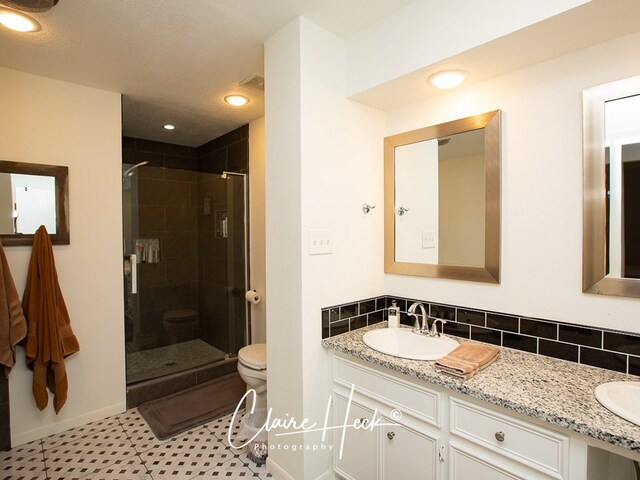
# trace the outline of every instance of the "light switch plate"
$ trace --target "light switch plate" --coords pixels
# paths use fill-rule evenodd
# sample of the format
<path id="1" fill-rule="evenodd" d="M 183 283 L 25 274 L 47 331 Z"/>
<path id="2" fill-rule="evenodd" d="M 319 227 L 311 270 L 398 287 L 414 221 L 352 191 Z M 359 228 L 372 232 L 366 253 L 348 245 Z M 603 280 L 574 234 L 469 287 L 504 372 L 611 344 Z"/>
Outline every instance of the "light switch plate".
<path id="1" fill-rule="evenodd" d="M 314 255 L 333 254 L 333 230 L 309 230 L 309 255 Z"/>
<path id="2" fill-rule="evenodd" d="M 436 236 L 435 232 L 422 232 L 422 248 L 425 249 L 432 249 L 436 247 Z"/>

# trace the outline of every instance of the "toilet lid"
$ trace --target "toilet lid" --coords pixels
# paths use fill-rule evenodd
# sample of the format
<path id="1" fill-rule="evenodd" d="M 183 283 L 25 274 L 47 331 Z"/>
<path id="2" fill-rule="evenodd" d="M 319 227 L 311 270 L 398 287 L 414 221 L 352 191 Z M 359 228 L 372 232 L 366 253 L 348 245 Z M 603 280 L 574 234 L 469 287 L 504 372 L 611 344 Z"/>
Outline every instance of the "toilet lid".
<path id="1" fill-rule="evenodd" d="M 250 368 L 258 370 L 263 370 L 267 368 L 266 359 L 266 343 L 259 343 L 257 344 L 251 344 L 240 349 L 238 353 L 238 358 L 241 363 Z"/>

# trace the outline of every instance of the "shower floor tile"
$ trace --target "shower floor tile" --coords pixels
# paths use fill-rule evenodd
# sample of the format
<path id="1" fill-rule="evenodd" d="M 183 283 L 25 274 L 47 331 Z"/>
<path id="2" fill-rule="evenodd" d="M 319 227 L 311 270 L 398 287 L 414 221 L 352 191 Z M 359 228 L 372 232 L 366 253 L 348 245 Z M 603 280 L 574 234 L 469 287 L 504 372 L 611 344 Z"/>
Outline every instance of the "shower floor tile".
<path id="1" fill-rule="evenodd" d="M 126 353 L 127 385 L 198 367 L 224 359 L 226 353 L 199 339 L 142 351 Z"/>
<path id="2" fill-rule="evenodd" d="M 260 479 L 272 478 L 263 465 L 259 467 L 249 460 L 244 449 L 230 449 L 220 437 L 224 437 L 224 429 L 229 426 L 232 415 L 228 415 L 208 424 L 163 442 L 149 439 L 150 430 L 135 408 L 124 413 L 46 438 L 0 453 L 0 478 L 10 480 L 14 479 L 53 480 L 114 480 L 213 479 L 217 478 Z"/>

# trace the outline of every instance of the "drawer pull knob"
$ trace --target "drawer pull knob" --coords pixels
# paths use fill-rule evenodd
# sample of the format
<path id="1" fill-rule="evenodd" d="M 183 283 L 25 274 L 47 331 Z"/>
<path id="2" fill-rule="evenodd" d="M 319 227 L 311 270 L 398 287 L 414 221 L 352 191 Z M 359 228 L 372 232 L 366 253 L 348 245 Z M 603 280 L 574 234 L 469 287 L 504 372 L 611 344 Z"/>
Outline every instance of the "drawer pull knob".
<path id="1" fill-rule="evenodd" d="M 389 440 L 393 440 L 393 439 L 395 436 L 395 432 L 392 431 L 387 433 L 387 436 Z"/>
<path id="2" fill-rule="evenodd" d="M 500 431 L 495 433 L 495 437 L 498 442 L 503 442 L 505 439 L 505 433 Z"/>

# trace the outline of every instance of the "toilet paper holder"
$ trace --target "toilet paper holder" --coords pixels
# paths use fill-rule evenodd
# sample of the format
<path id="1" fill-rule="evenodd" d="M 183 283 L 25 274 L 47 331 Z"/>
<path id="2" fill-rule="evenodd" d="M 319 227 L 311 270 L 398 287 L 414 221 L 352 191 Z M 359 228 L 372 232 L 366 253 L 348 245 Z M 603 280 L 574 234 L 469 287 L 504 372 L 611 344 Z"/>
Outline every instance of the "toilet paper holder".
<path id="1" fill-rule="evenodd" d="M 248 290 L 245 295 L 246 300 L 250 303 L 254 305 L 256 305 L 260 303 L 262 299 L 261 296 L 256 290 L 252 289 L 253 290 Z"/>

